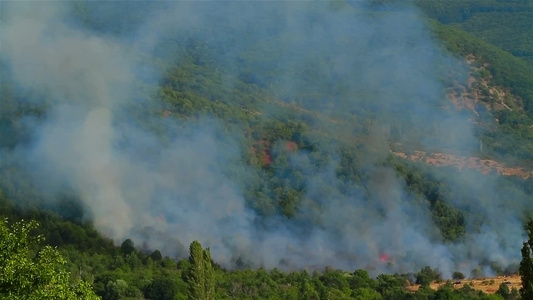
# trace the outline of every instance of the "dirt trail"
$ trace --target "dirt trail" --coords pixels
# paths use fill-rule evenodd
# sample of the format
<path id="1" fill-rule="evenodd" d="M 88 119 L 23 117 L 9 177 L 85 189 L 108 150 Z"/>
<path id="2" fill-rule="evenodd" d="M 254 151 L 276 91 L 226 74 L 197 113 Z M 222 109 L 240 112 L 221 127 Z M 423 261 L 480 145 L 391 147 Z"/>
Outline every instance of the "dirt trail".
<path id="1" fill-rule="evenodd" d="M 512 275 L 510 276 L 498 276 L 490 278 L 474 279 L 469 279 L 454 281 L 452 281 L 453 285 L 455 289 L 460 289 L 466 284 L 471 285 L 473 289 L 482 291 L 485 293 L 492 294 L 496 292 L 501 284 L 506 283 L 510 290 L 515 287 L 518 291 L 521 287 L 521 280 L 520 276 L 516 275 Z M 436 290 L 447 282 L 434 282 L 430 284 L 430 289 Z M 406 290 L 413 292 L 417 291 L 420 287 L 420 285 L 414 284 L 415 285 L 408 286 Z"/>
<path id="2" fill-rule="evenodd" d="M 475 157 L 470 157 L 458 156 L 442 153 L 435 153 L 429 154 L 423 151 L 415 151 L 411 154 L 407 154 L 403 152 L 391 152 L 397 156 L 402 158 L 425 163 L 434 166 L 452 166 L 460 169 L 467 168 L 479 170 L 483 174 L 488 174 L 492 172 L 495 172 L 500 175 L 509 176 L 515 176 L 527 179 L 533 176 L 533 171 L 529 171 L 521 167 L 510 167 L 496 161 L 487 159 L 482 159 Z"/>

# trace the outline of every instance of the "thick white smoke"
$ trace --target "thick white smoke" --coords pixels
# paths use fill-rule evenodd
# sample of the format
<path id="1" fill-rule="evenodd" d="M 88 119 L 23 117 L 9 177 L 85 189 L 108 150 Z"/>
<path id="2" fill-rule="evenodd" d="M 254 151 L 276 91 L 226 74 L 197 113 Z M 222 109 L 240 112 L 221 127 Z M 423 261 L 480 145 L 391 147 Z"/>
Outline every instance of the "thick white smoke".
<path id="1" fill-rule="evenodd" d="M 420 17 L 409 9 L 394 13 L 363 14 L 363 8 L 325 9 L 327 5 L 264 3 L 260 5 L 245 3 L 226 5 L 211 3 L 173 3 L 153 12 L 126 37 L 87 29 L 73 23 L 69 15 L 71 6 L 57 2 L 2 4 L 1 53 L 18 85 L 29 92 L 48 107 L 45 118 L 35 129 L 35 139 L 31 145 L 9 155 L 24 156 L 36 182 L 52 192 L 66 188 L 75 190 L 89 211 L 96 227 L 119 243 L 127 238 L 177 257 L 185 255 L 185 246 L 196 239 L 209 246 L 216 261 L 233 268 L 237 260 L 252 266 L 317 269 L 329 265 L 343 269 L 368 268 L 375 272 L 393 271 L 404 272 L 415 271 L 427 265 L 438 267 L 446 276 L 459 269 L 467 274 L 485 259 L 506 266 L 516 262 L 522 235 L 520 231 L 520 212 L 532 203 L 515 203 L 510 206 L 489 191 L 493 180 L 469 173 L 460 173 L 455 183 L 479 194 L 478 203 L 461 203 L 461 199 L 451 198 L 452 203 L 461 208 L 476 210 L 485 222 L 480 233 L 468 232 L 464 242 L 443 243 L 432 223 L 428 202 L 408 193 L 405 184 L 390 168 L 380 167 L 384 155 L 361 152 L 371 178 L 365 184 L 346 187 L 347 192 L 339 192 L 341 183 L 334 173 L 339 163 L 335 158 L 319 168 L 314 165 L 310 154 L 303 151 L 289 155 L 288 162 L 305 177 L 306 197 L 293 221 L 277 215 L 262 221 L 245 203 L 243 186 L 229 174 L 236 169 L 242 178 L 252 171 L 240 164 L 243 149 L 239 137 L 224 131 L 221 125 L 207 115 L 193 121 L 163 120 L 157 115 L 145 117 L 163 126 L 169 136 L 163 140 L 128 119 L 128 106 L 140 98 L 149 98 L 151 94 L 139 94 L 138 85 L 147 78 L 156 83 L 161 73 L 139 73 L 141 59 L 156 49 L 160 41 L 174 34 L 192 32 L 209 40 L 212 47 L 226 47 L 217 58 L 229 73 L 243 71 L 231 69 L 232 63 L 248 51 L 278 55 L 278 65 L 264 67 L 279 76 L 270 82 L 287 98 L 301 94 L 301 89 L 314 89 L 295 75 L 314 58 L 325 55 L 331 63 L 318 73 L 332 85 L 346 76 L 359 80 L 332 88 L 332 96 L 317 103 L 290 98 L 308 109 L 315 109 L 332 116 L 340 116 L 343 109 L 353 111 L 361 107 L 370 110 L 379 124 L 373 124 L 370 148 L 384 146 L 394 124 L 388 123 L 388 116 L 404 113 L 405 140 L 430 149 L 453 148 L 470 150 L 476 144 L 469 119 L 441 109 L 442 88 L 435 69 L 439 63 L 453 65 L 453 60 L 445 55 L 432 43 Z M 422 140 L 409 141 L 409 128 L 423 128 L 430 120 L 447 128 L 438 136 L 424 135 Z M 367 93 L 355 100 L 337 91 L 356 90 L 362 86 Z M 270 41 L 274 34 L 283 37 L 279 45 L 253 44 L 262 41 Z M 222 24 L 236 36 L 219 36 L 216 26 Z M 241 40 L 239 33 L 246 33 L 251 40 Z M 282 25 L 267 20 L 275 15 Z M 107 9 L 126 9 L 118 4 Z M 380 261 L 382 253 L 391 258 Z M 277 46 L 284 51 L 269 51 Z M 152 105 L 147 99 L 142 105 Z M 263 114 L 276 115 L 271 110 Z"/>

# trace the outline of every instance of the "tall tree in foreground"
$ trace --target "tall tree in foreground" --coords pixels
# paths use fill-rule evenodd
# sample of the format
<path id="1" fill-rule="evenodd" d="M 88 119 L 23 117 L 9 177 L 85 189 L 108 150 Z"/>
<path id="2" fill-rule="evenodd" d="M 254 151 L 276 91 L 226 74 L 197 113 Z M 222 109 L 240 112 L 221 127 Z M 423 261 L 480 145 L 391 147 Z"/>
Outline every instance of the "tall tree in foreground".
<path id="1" fill-rule="evenodd" d="M 215 298 L 215 291 L 214 270 L 212 264 L 210 251 L 208 247 L 207 249 L 203 250 L 204 266 L 204 273 L 205 277 L 204 281 L 205 293 L 206 300 L 214 300 Z"/>
<path id="2" fill-rule="evenodd" d="M 66 263 L 58 251 L 49 246 L 44 247 L 34 255 L 30 255 L 30 249 L 43 239 L 39 237 L 31 237 L 29 232 L 39 225 L 35 222 L 24 223 L 19 221 L 10 226 L 5 219 L 0 221 L 0 298 L 5 299 L 50 300 L 54 299 L 77 300 L 93 300 L 100 299 L 92 290 L 88 283 L 80 281 L 72 286 L 70 282 L 70 274 L 60 266 Z"/>
<path id="3" fill-rule="evenodd" d="M 211 261 L 211 257 L 209 249 L 203 250 L 201 244 L 197 241 L 193 241 L 190 246 L 189 252 L 190 251 L 189 261 L 192 265 L 188 271 L 187 281 L 188 285 L 188 298 L 196 300 L 211 300 L 215 298 L 214 281 L 214 272 Z"/>
<path id="4" fill-rule="evenodd" d="M 201 300 L 205 299 L 205 292 L 204 288 L 205 280 L 203 257 L 203 252 L 201 244 L 197 241 L 193 241 L 190 245 L 189 252 L 190 252 L 189 261 L 191 264 L 190 268 L 188 272 L 187 280 L 188 288 L 188 298 Z"/>
<path id="5" fill-rule="evenodd" d="M 520 293 L 523 299 L 533 299 L 533 219 L 530 219 L 526 226 L 526 231 L 528 234 L 528 241 L 524 242 L 522 249 L 522 260 L 520 264 L 520 269 L 519 269 L 522 281 L 522 288 L 520 289 Z"/>

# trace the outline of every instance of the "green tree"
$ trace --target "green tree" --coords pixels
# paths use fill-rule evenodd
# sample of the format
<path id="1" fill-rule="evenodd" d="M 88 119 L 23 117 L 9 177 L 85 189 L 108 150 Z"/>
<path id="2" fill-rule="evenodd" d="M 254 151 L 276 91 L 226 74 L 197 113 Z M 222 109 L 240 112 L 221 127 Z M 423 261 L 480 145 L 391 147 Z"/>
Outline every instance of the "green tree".
<path id="1" fill-rule="evenodd" d="M 352 293 L 352 298 L 354 298 L 358 300 L 382 300 L 383 298 L 380 293 L 379 293 L 375 290 L 368 288 L 356 288 Z"/>
<path id="2" fill-rule="evenodd" d="M 431 267 L 427 266 L 423 268 L 422 267 L 421 271 L 416 274 L 416 283 L 422 285 L 428 285 L 433 281 L 439 280 L 441 277 L 440 278 L 440 273 L 436 270 L 431 269 Z"/>
<path id="3" fill-rule="evenodd" d="M 377 285 L 377 282 L 373 279 L 370 276 L 366 270 L 359 269 L 354 271 L 353 276 L 349 279 L 350 281 L 350 286 L 352 289 L 365 288 L 375 289 Z"/>
<path id="4" fill-rule="evenodd" d="M 453 285 L 452 285 L 448 281 L 448 283 L 440 287 L 435 294 L 434 297 L 435 300 L 457 300 L 461 299 L 458 296 L 454 295 Z"/>
<path id="5" fill-rule="evenodd" d="M 464 274 L 458 271 L 457 271 L 452 274 L 452 278 L 455 280 L 463 280 L 465 278 Z"/>
<path id="6" fill-rule="evenodd" d="M 177 289 L 176 285 L 173 281 L 168 278 L 155 278 L 145 289 L 144 295 L 147 299 L 156 300 L 174 300 L 177 293 Z"/>
<path id="7" fill-rule="evenodd" d="M 215 291 L 214 270 L 212 264 L 211 256 L 209 248 L 204 250 L 203 251 L 204 274 L 205 279 L 204 280 L 205 294 L 206 300 L 211 300 L 215 299 Z"/>
<path id="8" fill-rule="evenodd" d="M 125 256 L 135 252 L 134 242 L 130 239 L 127 239 L 122 243 L 121 248 L 121 253 Z"/>
<path id="9" fill-rule="evenodd" d="M 407 292 L 405 291 L 404 284 L 404 279 L 385 274 L 382 274 L 377 277 L 378 284 L 376 290 L 382 295 L 383 299 L 388 300 L 397 300 L 402 299 L 406 296 Z"/>
<path id="10" fill-rule="evenodd" d="M 188 287 L 187 295 L 189 299 L 200 300 L 211 300 L 215 298 L 214 279 L 214 271 L 212 265 L 210 253 L 209 249 L 203 250 L 201 244 L 197 241 L 193 241 L 190 246 L 190 252 L 189 261 L 191 265 L 186 276 Z"/>
<path id="11" fill-rule="evenodd" d="M 522 249 L 522 259 L 519 271 L 521 276 L 522 282 L 522 288 L 520 289 L 520 293 L 523 299 L 533 299 L 533 219 L 530 219 L 526 226 L 526 230 L 529 238 L 527 242 L 524 242 Z"/>
<path id="12" fill-rule="evenodd" d="M 501 296 L 506 300 L 509 299 L 510 295 L 510 291 L 508 285 L 504 283 L 501 283 L 498 290 L 497 290 L 496 294 L 500 295 Z"/>
<path id="13" fill-rule="evenodd" d="M 158 262 L 162 260 L 163 257 L 162 256 L 161 252 L 159 250 L 155 250 L 155 252 L 154 250 L 150 256 L 150 258 L 154 261 L 158 261 Z"/>
<path id="14" fill-rule="evenodd" d="M 193 241 L 190 245 L 189 253 L 190 251 L 189 261 L 191 264 L 190 268 L 188 271 L 187 281 L 188 285 L 188 298 L 192 300 L 193 299 L 201 300 L 205 299 L 205 292 L 204 287 L 205 283 L 204 264 L 203 253 L 201 244 L 197 241 Z"/>
<path id="15" fill-rule="evenodd" d="M 83 281 L 79 281 L 74 284 L 70 284 L 70 274 L 61 267 L 66 263 L 57 250 L 49 246 L 42 247 L 35 255 L 30 255 L 30 246 L 32 250 L 44 238 L 40 237 L 30 237 L 30 231 L 38 227 L 37 222 L 17 222 L 10 226 L 5 218 L 0 224 L 0 299 L 26 299 L 30 300 L 55 299 L 64 299 L 73 300 L 82 299 L 91 300 L 100 298 L 92 290 L 89 284 Z"/>

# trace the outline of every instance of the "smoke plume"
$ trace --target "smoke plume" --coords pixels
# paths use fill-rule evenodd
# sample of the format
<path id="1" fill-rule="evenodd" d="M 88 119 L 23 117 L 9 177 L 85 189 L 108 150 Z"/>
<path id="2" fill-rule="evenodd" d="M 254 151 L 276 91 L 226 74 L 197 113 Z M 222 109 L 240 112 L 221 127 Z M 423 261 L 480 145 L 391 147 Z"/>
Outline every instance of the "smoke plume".
<path id="1" fill-rule="evenodd" d="M 77 4 L 58 2 L 2 3 L 1 30 L 1 59 L 25 101 L 43 106 L 46 111 L 42 119 L 26 121 L 32 132 L 30 142 L 1 152 L 7 162 L 17 160 L 33 176 L 27 179 L 47 194 L 58 195 L 66 189 L 77 193 L 97 229 L 120 244 L 126 237 L 178 259 L 187 255 L 186 246 L 195 238 L 211 249 L 214 260 L 231 269 L 241 264 L 254 267 L 322 269 L 325 265 L 345 269 L 365 268 L 374 272 L 413 272 L 427 265 L 438 268 L 446 277 L 457 270 L 467 273 L 485 261 L 505 267 L 517 262 L 522 239 L 521 212 L 532 207 L 531 199 L 517 191 L 498 190 L 496 177 L 466 171 L 444 170 L 434 176 L 452 188 L 447 203 L 472 214 L 466 214 L 466 235 L 458 242 L 445 242 L 431 219 L 430 203 L 409 190 L 393 168 L 383 165 L 392 138 L 415 149 L 434 151 L 452 150 L 469 155 L 477 145 L 472 117 L 446 108 L 445 85 L 451 73 L 454 81 L 466 81 L 466 68 L 436 45 L 417 10 L 407 6 L 378 11 L 365 3 L 273 2 L 193 2 L 150 3 L 122 2 Z M 262 214 L 245 196 L 247 187 L 261 185 L 261 171 L 242 162 L 248 146 L 245 134 L 231 129 L 208 113 L 190 119 L 162 118 L 163 105 L 154 101 L 158 84 L 172 66 L 184 63 L 186 48 L 200 41 L 193 54 L 196 65 L 209 65 L 221 73 L 221 83 L 229 92 L 243 82 L 266 89 L 279 104 L 258 104 L 256 114 L 275 120 L 280 112 L 272 106 L 293 106 L 316 115 L 309 123 L 312 132 L 365 135 L 365 147 L 357 153 L 357 163 L 368 175 L 363 181 L 346 183 L 335 174 L 342 164 L 338 142 L 314 143 L 331 155 L 323 163 L 307 149 L 285 153 L 282 144 L 272 146 L 272 155 L 287 162 L 293 173 L 275 173 L 276 178 L 301 185 L 305 194 L 291 219 L 279 213 Z M 467 200 L 454 196 L 454 189 L 476 195 Z M 511 204 L 505 200 L 508 193 L 516 193 Z"/>

